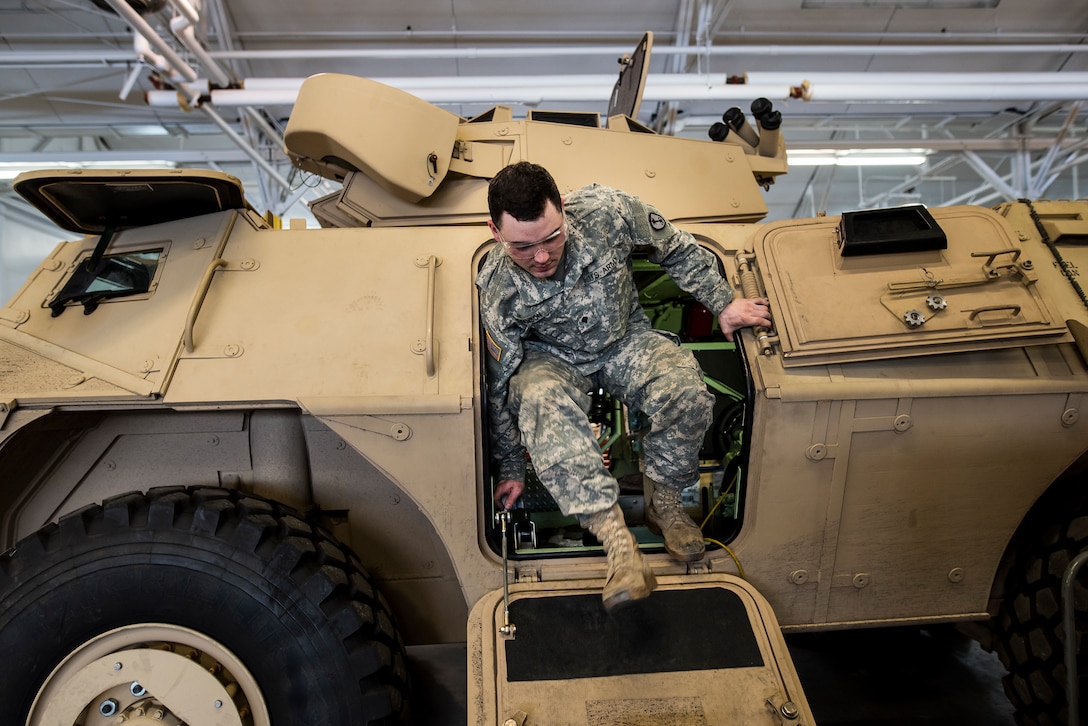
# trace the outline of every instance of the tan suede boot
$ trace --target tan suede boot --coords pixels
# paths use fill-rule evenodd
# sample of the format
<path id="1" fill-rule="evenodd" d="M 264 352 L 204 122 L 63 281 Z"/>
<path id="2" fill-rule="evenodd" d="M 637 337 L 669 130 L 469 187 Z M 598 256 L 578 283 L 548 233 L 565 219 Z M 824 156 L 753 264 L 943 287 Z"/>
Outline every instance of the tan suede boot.
<path id="1" fill-rule="evenodd" d="M 636 540 L 624 522 L 623 514 L 618 504 L 613 504 L 611 508 L 584 517 L 585 524 L 601 543 L 608 557 L 608 575 L 602 594 L 603 605 L 608 612 L 618 606 L 648 597 L 656 586 L 656 578 L 638 548 Z"/>
<path id="2" fill-rule="evenodd" d="M 644 477 L 644 488 L 647 526 L 651 531 L 664 537 L 665 548 L 674 559 L 683 562 L 697 561 L 705 555 L 705 546 L 702 533 L 683 508 L 679 490 L 654 481 L 648 477 Z"/>

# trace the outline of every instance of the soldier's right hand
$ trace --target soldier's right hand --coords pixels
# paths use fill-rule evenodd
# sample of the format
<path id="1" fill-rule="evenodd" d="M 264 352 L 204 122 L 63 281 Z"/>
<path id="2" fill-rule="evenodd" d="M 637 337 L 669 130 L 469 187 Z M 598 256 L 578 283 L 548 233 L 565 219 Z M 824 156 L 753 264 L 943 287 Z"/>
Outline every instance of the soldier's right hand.
<path id="1" fill-rule="evenodd" d="M 772 325 L 769 309 L 769 301 L 765 298 L 734 298 L 721 312 L 718 317 L 720 327 L 729 342 L 734 341 L 734 333 L 741 328 L 755 326 L 770 329 Z"/>

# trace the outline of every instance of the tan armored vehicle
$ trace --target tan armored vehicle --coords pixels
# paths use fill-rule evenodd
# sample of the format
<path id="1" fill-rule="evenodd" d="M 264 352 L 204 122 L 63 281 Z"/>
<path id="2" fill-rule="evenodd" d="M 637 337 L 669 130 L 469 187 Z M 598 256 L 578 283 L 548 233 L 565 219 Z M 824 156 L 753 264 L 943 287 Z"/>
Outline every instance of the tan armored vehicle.
<path id="1" fill-rule="evenodd" d="M 785 724 L 814 722 L 780 632 L 942 622 L 969 626 L 1008 665 L 1008 691 L 1025 723 L 1063 723 L 1068 713 L 1063 648 L 1083 639 L 1088 596 L 1076 586 L 1076 642 L 1062 624 L 1061 583 L 1073 556 L 1088 545 L 1085 467 L 1088 444 L 1088 308 L 1076 274 L 1088 265 L 1088 202 L 1018 202 L 991 209 L 909 207 L 765 224 L 761 189 L 787 168 L 773 114 L 716 130 L 716 141 L 661 137 L 636 123 L 639 77 L 624 73 L 608 115 L 538 111 L 516 121 L 506 107 L 466 120 L 381 84 L 339 75 L 315 76 L 304 85 L 286 135 L 296 165 L 344 184 L 313 207 L 323 229 L 278 228 L 249 207 L 235 178 L 209 171 L 41 172 L 19 177 L 15 188 L 76 239 L 58 246 L 0 312 L 0 551 L 0 724 L 347 724 L 408 722 L 412 700 L 405 645 L 468 642 L 468 718 L 472 724 L 726 723 Z M 684 499 L 709 541 L 706 560 L 681 566 L 643 526 L 638 445 L 643 416 L 597 394 L 590 416 L 622 491 L 622 505 L 661 586 L 649 599 L 606 617 L 598 597 L 607 567 L 599 546 L 533 481 L 519 508 L 501 516 L 492 504 L 475 274 L 493 244 L 486 227 L 486 181 L 505 165 L 525 158 L 545 165 L 565 191 L 595 181 L 641 195 L 714 252 L 739 290 L 771 300 L 775 330 L 744 330 L 735 346 L 647 258 L 632 261 L 650 319 L 694 348 L 718 402 L 714 427 L 704 443 L 702 480 Z"/>

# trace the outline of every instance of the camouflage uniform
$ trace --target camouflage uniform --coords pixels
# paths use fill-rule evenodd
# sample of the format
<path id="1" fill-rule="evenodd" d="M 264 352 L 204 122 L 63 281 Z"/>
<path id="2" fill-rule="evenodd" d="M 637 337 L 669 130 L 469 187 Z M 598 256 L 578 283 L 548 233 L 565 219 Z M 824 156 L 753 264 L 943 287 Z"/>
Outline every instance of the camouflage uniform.
<path id="1" fill-rule="evenodd" d="M 713 402 L 693 354 L 668 334 L 653 330 L 639 303 L 629 259 L 634 248 L 649 247 L 651 261 L 659 264 L 677 283 L 716 315 L 733 299 L 733 291 L 719 273 L 716 257 L 666 220 L 656 209 L 625 193 L 596 184 L 570 193 L 563 202 L 569 230 L 559 271 L 552 278 L 540 281 L 516 265 L 499 245 L 488 256 L 477 279 L 488 354 L 488 407 L 491 424 L 491 454 L 497 463 L 496 480 L 525 480 L 525 450 L 530 453 L 536 472 L 565 514 L 588 514 L 606 509 L 617 500 L 618 484 L 603 465 L 600 449 L 588 425 L 590 391 L 602 388 L 649 417 L 653 427 L 643 440 L 646 476 L 675 487 L 689 486 L 698 479 L 698 451 L 711 419 Z"/>

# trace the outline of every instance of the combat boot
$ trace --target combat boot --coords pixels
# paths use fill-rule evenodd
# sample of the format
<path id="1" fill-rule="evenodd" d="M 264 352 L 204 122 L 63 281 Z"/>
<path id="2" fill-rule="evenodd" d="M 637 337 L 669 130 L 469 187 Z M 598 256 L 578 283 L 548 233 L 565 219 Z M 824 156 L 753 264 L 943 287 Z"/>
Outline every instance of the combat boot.
<path id="1" fill-rule="evenodd" d="M 684 562 L 696 561 L 702 558 L 706 552 L 702 533 L 683 508 L 679 490 L 654 481 L 648 477 L 644 477 L 644 487 L 647 527 L 656 534 L 663 536 L 666 549 L 674 559 Z"/>
<path id="2" fill-rule="evenodd" d="M 585 516 L 583 520 L 590 531 L 601 543 L 608 558 L 608 575 L 602 594 L 603 605 L 608 612 L 618 606 L 648 597 L 656 586 L 656 578 L 637 547 L 637 542 L 625 523 L 619 504 L 613 504 L 611 508 Z"/>

